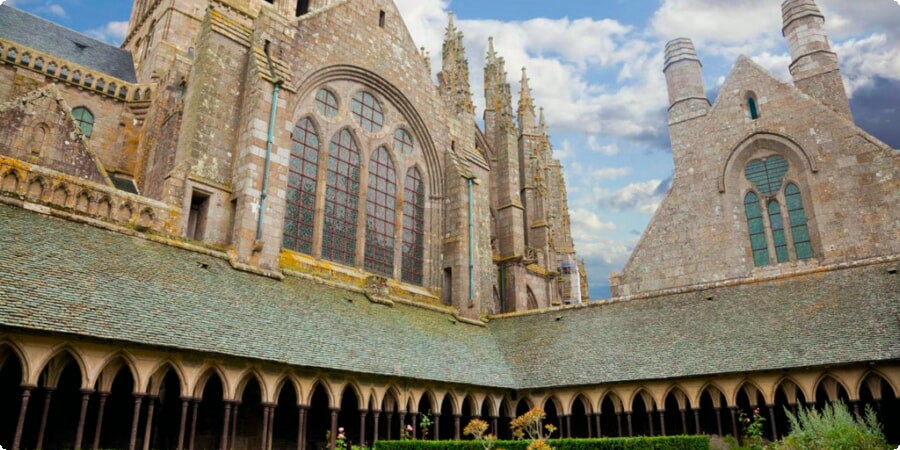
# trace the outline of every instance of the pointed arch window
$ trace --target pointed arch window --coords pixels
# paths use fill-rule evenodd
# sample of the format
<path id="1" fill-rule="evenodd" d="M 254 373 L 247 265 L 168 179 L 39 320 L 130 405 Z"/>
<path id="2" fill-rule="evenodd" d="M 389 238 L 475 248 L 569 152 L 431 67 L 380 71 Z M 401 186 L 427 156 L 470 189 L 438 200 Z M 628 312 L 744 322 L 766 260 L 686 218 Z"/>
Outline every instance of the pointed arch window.
<path id="1" fill-rule="evenodd" d="M 388 150 L 384 147 L 380 147 L 371 157 L 369 165 L 367 200 L 365 270 L 387 277 L 392 277 L 394 268 L 395 228 L 397 188 L 395 169 Z"/>
<path id="2" fill-rule="evenodd" d="M 354 95 L 352 102 L 352 110 L 353 114 L 362 128 L 370 132 L 379 132 L 383 128 L 384 120 L 383 110 L 381 104 L 377 101 L 372 94 L 363 91 Z"/>
<path id="3" fill-rule="evenodd" d="M 779 202 L 775 200 L 771 200 L 768 204 L 768 213 L 775 250 L 776 259 L 778 263 L 789 262 L 790 259 L 788 249 L 781 209 Z"/>
<path id="4" fill-rule="evenodd" d="M 337 116 L 339 111 L 339 107 L 337 99 L 333 93 L 326 89 L 319 89 L 316 95 L 315 101 L 317 110 L 324 116 L 329 119 L 331 119 Z"/>
<path id="5" fill-rule="evenodd" d="M 349 130 L 345 129 L 334 135 L 329 147 L 328 165 L 327 165 L 322 257 L 338 263 L 350 265 L 354 264 L 356 256 L 356 230 L 358 219 L 359 185 L 360 175 L 360 157 L 357 145 Z"/>
<path id="6" fill-rule="evenodd" d="M 283 241 L 283 246 L 287 249 L 312 255 L 313 246 L 317 185 L 317 176 L 319 164 L 319 139 L 315 126 L 309 118 L 304 118 L 296 123 L 292 136 L 292 145 L 289 162 L 288 186 Z"/>
<path id="7" fill-rule="evenodd" d="M 73 109 L 72 114 L 77 123 L 78 123 L 81 130 L 86 138 L 91 138 L 92 133 L 95 122 L 95 117 L 87 108 L 79 106 Z"/>
<path id="8" fill-rule="evenodd" d="M 797 259 L 801 260 L 812 259 L 813 253 L 807 219 L 802 200 L 800 189 L 794 184 L 790 182 L 785 189 L 785 198 L 794 246 Z"/>
<path id="9" fill-rule="evenodd" d="M 424 248 L 425 208 L 425 187 L 421 172 L 414 166 L 407 173 L 404 185 L 404 212 L 403 235 L 402 268 L 402 281 L 413 284 L 422 285 L 424 281 Z"/>
<path id="10" fill-rule="evenodd" d="M 754 160 L 749 162 L 746 167 L 745 173 L 747 180 L 754 184 L 760 193 L 765 196 L 771 195 L 777 192 L 781 189 L 782 182 L 788 170 L 788 164 L 786 159 L 781 156 L 772 156 L 767 158 Z"/>
<path id="11" fill-rule="evenodd" d="M 759 198 L 757 194 L 751 191 L 746 194 L 744 201 L 745 213 L 747 218 L 751 247 L 753 255 L 754 263 L 757 267 L 769 266 L 769 255 L 765 229 Z"/>
<path id="12" fill-rule="evenodd" d="M 401 128 L 396 130 L 394 134 L 394 148 L 396 154 L 403 154 L 410 155 L 413 151 L 413 142 L 412 138 L 408 132 Z"/>

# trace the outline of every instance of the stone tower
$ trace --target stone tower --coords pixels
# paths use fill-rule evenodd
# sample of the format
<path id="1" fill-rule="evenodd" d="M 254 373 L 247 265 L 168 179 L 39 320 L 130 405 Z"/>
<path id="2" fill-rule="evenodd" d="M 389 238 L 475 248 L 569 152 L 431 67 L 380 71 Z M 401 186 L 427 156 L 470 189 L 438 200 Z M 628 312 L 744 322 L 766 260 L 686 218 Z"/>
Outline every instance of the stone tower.
<path id="1" fill-rule="evenodd" d="M 665 53 L 664 71 L 667 83 L 669 99 L 669 126 L 676 172 L 683 166 L 688 167 L 689 162 L 684 159 L 693 157 L 688 146 L 683 144 L 689 142 L 691 133 L 695 131 L 693 124 L 697 118 L 705 117 L 709 111 L 710 105 L 705 92 L 705 85 L 702 72 L 702 64 L 696 52 L 693 42 L 687 38 L 677 38 L 666 44 Z"/>
<path id="2" fill-rule="evenodd" d="M 792 61 L 789 68 L 796 86 L 805 93 L 817 99 L 848 118 L 852 118 L 848 99 L 839 69 L 837 54 L 831 50 L 824 25 L 825 19 L 814 0 L 787 0 L 782 4 L 783 22 L 783 34 L 787 39 Z"/>

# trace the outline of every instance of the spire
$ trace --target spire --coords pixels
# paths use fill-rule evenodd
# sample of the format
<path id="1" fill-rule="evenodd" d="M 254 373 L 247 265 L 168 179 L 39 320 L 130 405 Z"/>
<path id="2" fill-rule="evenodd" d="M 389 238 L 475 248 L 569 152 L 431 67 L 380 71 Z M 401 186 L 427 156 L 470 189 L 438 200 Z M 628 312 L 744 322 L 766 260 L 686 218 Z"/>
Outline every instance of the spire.
<path id="1" fill-rule="evenodd" d="M 522 73 L 518 115 L 519 125 L 522 133 L 531 133 L 535 132 L 535 108 L 526 68 L 522 67 Z"/>
<path id="2" fill-rule="evenodd" d="M 463 33 L 456 28 L 453 14 L 451 12 L 446 32 L 442 55 L 443 61 L 442 70 L 438 77 L 440 85 L 440 90 L 445 97 L 454 107 L 458 113 L 464 113 L 473 114 L 475 109 L 470 86 L 468 61 L 465 56 L 465 50 L 463 42 Z"/>
<path id="3" fill-rule="evenodd" d="M 539 130 L 542 135 L 548 135 L 548 128 L 545 117 L 544 108 L 545 107 L 540 107 L 539 110 Z"/>
<path id="4" fill-rule="evenodd" d="M 497 57 L 496 52 L 494 48 L 494 38 L 489 36 L 488 41 L 487 60 L 487 64 L 496 63 Z"/>
<path id="5" fill-rule="evenodd" d="M 493 44 L 493 38 L 489 38 L 489 43 L 485 67 L 484 82 L 486 106 L 486 112 L 492 111 L 498 113 L 498 125 L 503 129 L 510 130 L 514 130 L 514 113 L 512 107 L 512 101 L 510 85 L 507 81 L 508 75 L 505 68 L 505 61 L 503 57 L 498 57 Z"/>

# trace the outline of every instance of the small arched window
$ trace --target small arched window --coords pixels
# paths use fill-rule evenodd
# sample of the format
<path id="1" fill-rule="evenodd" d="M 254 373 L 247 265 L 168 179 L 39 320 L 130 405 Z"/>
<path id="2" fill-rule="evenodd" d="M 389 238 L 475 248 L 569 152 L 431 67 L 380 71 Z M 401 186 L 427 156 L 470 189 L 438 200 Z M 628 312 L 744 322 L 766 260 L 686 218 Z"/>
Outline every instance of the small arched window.
<path id="1" fill-rule="evenodd" d="M 357 120 L 362 128 L 370 132 L 378 132 L 383 128 L 384 118 L 382 107 L 380 103 L 370 93 L 362 91 L 357 93 L 353 98 L 352 103 L 352 111 Z"/>
<path id="2" fill-rule="evenodd" d="M 51 75 L 55 75 L 57 70 L 57 65 L 55 62 L 51 62 L 48 64 L 47 73 Z"/>
<path id="3" fill-rule="evenodd" d="M 768 202 L 768 213 L 775 249 L 776 259 L 778 263 L 788 262 L 790 260 L 780 204 L 775 199 Z"/>
<path id="4" fill-rule="evenodd" d="M 319 89 L 316 95 L 315 101 L 317 110 L 326 118 L 331 119 L 337 116 L 339 111 L 339 108 L 337 100 L 334 94 L 330 91 L 326 89 Z"/>
<path id="5" fill-rule="evenodd" d="M 291 250 L 312 255 L 313 247 L 319 153 L 319 138 L 314 125 L 308 117 L 297 122 L 292 135 L 292 146 L 290 155 L 286 214 L 283 241 L 284 247 Z"/>
<path id="6" fill-rule="evenodd" d="M 424 243 L 425 221 L 425 187 L 422 175 L 417 168 L 413 167 L 408 170 L 404 185 L 404 198 L 403 211 L 404 215 L 403 230 L 402 265 L 402 281 L 413 284 L 422 285 L 424 281 Z"/>
<path id="7" fill-rule="evenodd" d="M 34 69 L 39 70 L 43 70 L 44 62 L 45 61 L 41 58 L 37 58 L 35 61 L 34 65 Z"/>
<path id="8" fill-rule="evenodd" d="M 401 128 L 396 131 L 394 135 L 394 145 L 395 153 L 399 154 L 403 154 L 410 155 L 413 151 L 413 141 L 411 136 L 405 130 Z"/>
<path id="9" fill-rule="evenodd" d="M 117 86 L 116 83 L 112 82 L 108 85 L 107 94 L 111 95 L 115 95 L 117 90 Z"/>
<path id="10" fill-rule="evenodd" d="M 366 238 L 365 269 L 371 272 L 387 277 L 393 277 L 394 263 L 395 233 L 396 204 L 397 190 L 395 169 L 388 150 L 384 147 L 379 147 L 370 159 L 369 168 L 366 213 Z"/>
<path id="11" fill-rule="evenodd" d="M 15 48 L 10 48 L 7 53 L 6 58 L 8 61 L 15 62 L 17 57 L 17 52 Z"/>
<path id="12" fill-rule="evenodd" d="M 535 310 L 539 308 L 539 305 L 536 297 L 530 286 L 527 286 L 527 304 L 528 310 Z"/>
<path id="13" fill-rule="evenodd" d="M 807 219 L 804 208 L 800 189 L 795 184 L 789 183 L 785 189 L 785 198 L 794 246 L 797 259 L 801 260 L 812 259 L 813 253 Z"/>
<path id="14" fill-rule="evenodd" d="M 90 87 L 94 83 L 94 79 L 92 75 L 89 74 L 85 76 L 84 82 L 84 86 Z"/>
<path id="15" fill-rule="evenodd" d="M 95 117 L 87 108 L 79 106 L 73 109 L 72 114 L 79 126 L 82 132 L 86 138 L 91 138 L 92 133 L 95 122 Z"/>
<path id="16" fill-rule="evenodd" d="M 749 96 L 747 100 L 747 104 L 750 117 L 752 120 L 756 120 L 760 117 L 758 105 L 756 100 L 753 96 Z"/>
<path id="17" fill-rule="evenodd" d="M 74 71 L 72 77 L 72 82 L 77 83 L 78 83 L 82 80 L 81 79 L 82 76 L 80 71 Z"/>
<path id="18" fill-rule="evenodd" d="M 758 195 L 751 191 L 746 194 L 744 201 L 745 213 L 747 218 L 749 234 L 754 263 L 758 267 L 769 265 L 769 254 L 763 217 Z"/>
<path id="19" fill-rule="evenodd" d="M 60 71 L 60 78 L 65 79 L 67 78 L 69 74 L 69 70 L 68 67 L 63 66 Z"/>
<path id="20" fill-rule="evenodd" d="M 95 87 L 95 89 L 102 92 L 105 88 L 106 87 L 106 83 L 105 80 L 101 79 L 99 79 L 96 84 Z"/>
<path id="21" fill-rule="evenodd" d="M 345 129 L 334 135 L 329 147 L 326 184 L 322 258 L 342 264 L 353 265 L 356 257 L 356 229 L 358 221 L 359 184 L 360 180 L 360 156 L 356 142 L 349 130 Z"/>
<path id="22" fill-rule="evenodd" d="M 29 53 L 24 53 L 20 61 L 20 64 L 25 66 L 29 65 L 31 61 L 31 57 Z"/>
<path id="23" fill-rule="evenodd" d="M 118 96 L 121 99 L 126 99 L 128 94 L 128 90 L 127 87 L 123 86 L 124 87 L 121 87 L 119 91 Z"/>

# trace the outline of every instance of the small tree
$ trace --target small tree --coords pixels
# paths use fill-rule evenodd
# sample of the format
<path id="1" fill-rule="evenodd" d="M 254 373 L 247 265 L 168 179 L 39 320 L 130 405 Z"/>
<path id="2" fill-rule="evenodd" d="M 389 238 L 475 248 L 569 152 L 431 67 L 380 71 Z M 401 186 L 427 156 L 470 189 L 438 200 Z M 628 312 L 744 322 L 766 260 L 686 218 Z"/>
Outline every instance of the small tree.
<path id="1" fill-rule="evenodd" d="M 528 450 L 551 450 L 551 447 L 546 442 L 552 435 L 556 431 L 556 427 L 550 424 L 543 425 L 543 421 L 546 417 L 546 412 L 542 409 L 537 407 L 512 420 L 511 425 L 513 430 L 513 434 L 516 439 L 527 439 L 533 441 L 528 445 Z"/>
<path id="2" fill-rule="evenodd" d="M 493 434 L 487 434 L 489 426 L 485 421 L 478 419 L 472 419 L 463 431 L 464 435 L 471 436 L 483 446 L 484 450 L 492 450 L 494 443 L 497 439 Z"/>

